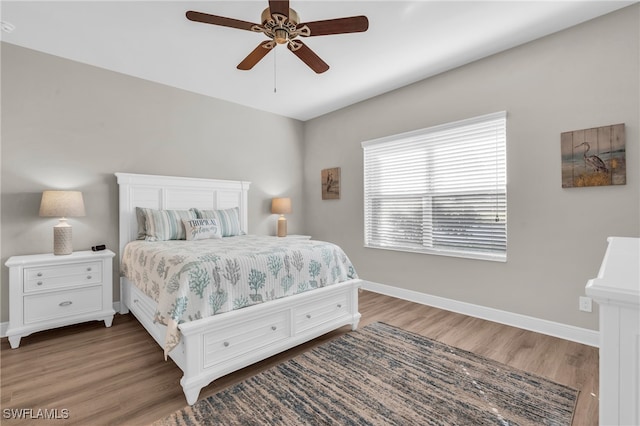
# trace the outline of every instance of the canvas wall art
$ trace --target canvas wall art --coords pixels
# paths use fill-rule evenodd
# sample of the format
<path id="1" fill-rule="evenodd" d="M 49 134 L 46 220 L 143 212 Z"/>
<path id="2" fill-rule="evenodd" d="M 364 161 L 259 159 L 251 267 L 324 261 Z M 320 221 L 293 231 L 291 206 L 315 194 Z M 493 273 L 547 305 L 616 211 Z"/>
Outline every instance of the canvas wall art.
<path id="1" fill-rule="evenodd" d="M 322 200 L 333 199 L 340 199 L 340 167 L 324 169 L 321 172 L 322 196 Z"/>
<path id="2" fill-rule="evenodd" d="M 595 186 L 622 185 L 626 184 L 626 155 L 625 124 L 618 124 L 561 133 L 562 177 L 562 188 Z"/>

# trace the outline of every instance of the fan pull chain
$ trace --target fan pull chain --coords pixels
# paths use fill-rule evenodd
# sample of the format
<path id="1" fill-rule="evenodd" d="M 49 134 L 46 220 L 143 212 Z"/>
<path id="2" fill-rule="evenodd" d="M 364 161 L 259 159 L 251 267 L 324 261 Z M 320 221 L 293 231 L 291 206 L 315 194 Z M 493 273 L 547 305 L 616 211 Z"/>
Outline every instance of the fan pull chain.
<path id="1" fill-rule="evenodd" d="M 277 87 L 276 89 L 277 81 L 277 68 L 276 64 L 277 50 L 277 45 L 276 48 L 272 49 L 274 50 L 274 83 L 273 81 L 274 87 L 274 93 L 277 93 Z"/>

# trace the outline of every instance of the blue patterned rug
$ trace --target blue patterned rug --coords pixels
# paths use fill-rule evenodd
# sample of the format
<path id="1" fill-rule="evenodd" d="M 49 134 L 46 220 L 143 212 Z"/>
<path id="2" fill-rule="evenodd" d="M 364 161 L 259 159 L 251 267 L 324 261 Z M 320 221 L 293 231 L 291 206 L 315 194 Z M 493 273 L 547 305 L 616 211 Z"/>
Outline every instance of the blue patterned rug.
<path id="1" fill-rule="evenodd" d="M 422 425 L 570 425 L 579 391 L 497 362 L 382 323 L 374 323 L 358 331 L 346 334 L 246 380 L 174 413 L 153 425 Z"/>

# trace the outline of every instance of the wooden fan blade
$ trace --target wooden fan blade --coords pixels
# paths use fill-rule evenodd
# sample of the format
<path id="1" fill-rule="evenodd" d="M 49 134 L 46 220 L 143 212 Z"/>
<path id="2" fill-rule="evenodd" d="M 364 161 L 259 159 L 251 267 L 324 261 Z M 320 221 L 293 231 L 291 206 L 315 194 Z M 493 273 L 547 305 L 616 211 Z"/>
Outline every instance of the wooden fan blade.
<path id="1" fill-rule="evenodd" d="M 303 23 L 299 24 L 297 28 L 305 26 L 309 27 L 310 33 L 308 36 L 317 36 L 338 34 L 359 32 L 363 32 L 368 29 L 369 23 L 366 16 L 356 16 L 352 17 L 341 18 Z"/>
<path id="2" fill-rule="evenodd" d="M 192 21 L 228 27 L 251 31 L 251 28 L 257 24 L 245 21 L 224 17 L 193 11 L 186 11 L 186 18 Z"/>
<path id="3" fill-rule="evenodd" d="M 269 0 L 269 7 L 271 15 L 278 14 L 283 15 L 288 18 L 289 16 L 289 0 Z"/>
<path id="4" fill-rule="evenodd" d="M 259 45 L 239 64 L 238 63 L 237 69 L 244 70 L 249 70 L 255 66 L 261 59 L 275 47 L 275 42 L 271 40 L 268 40 L 263 42 Z"/>
<path id="5" fill-rule="evenodd" d="M 290 50 L 297 56 L 314 71 L 319 74 L 324 72 L 329 69 L 329 65 L 324 62 L 320 57 L 307 46 L 299 40 L 295 40 L 294 42 L 290 42 L 287 46 L 289 50 Z"/>

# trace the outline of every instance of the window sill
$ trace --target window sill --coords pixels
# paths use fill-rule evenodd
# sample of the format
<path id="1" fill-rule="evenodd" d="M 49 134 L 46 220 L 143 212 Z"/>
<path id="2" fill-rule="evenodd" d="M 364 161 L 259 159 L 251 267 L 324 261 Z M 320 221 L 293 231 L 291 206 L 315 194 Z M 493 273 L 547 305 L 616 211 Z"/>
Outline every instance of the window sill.
<path id="1" fill-rule="evenodd" d="M 430 255 L 434 255 L 469 259 L 476 260 L 482 260 L 506 263 L 507 259 L 506 253 L 495 254 L 491 253 L 468 252 L 438 249 L 416 249 L 393 247 L 369 245 L 365 244 L 364 247 L 366 248 L 396 251 Z"/>

